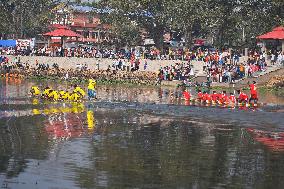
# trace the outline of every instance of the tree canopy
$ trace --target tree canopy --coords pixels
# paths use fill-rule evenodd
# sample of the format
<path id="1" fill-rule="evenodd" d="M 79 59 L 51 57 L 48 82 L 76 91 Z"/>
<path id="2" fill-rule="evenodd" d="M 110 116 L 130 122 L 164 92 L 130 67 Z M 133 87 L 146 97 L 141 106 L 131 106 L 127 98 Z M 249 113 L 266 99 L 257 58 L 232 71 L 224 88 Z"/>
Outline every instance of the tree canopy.
<path id="1" fill-rule="evenodd" d="M 29 37 L 33 37 L 38 34 L 42 33 L 43 30 L 48 26 L 50 19 L 52 15 L 52 10 L 61 2 L 58 0 L 2 0 L 0 3 L 0 33 L 3 38 L 6 35 L 12 34 L 18 38 Z"/>
<path id="2" fill-rule="evenodd" d="M 149 33 L 149 37 L 153 38 L 157 46 L 161 47 L 163 43 L 163 35 L 165 31 L 177 31 L 182 33 L 184 37 L 187 46 L 192 46 L 192 38 L 205 37 L 211 36 L 216 46 L 223 46 L 224 44 L 233 45 L 237 45 L 248 44 L 258 35 L 268 31 L 274 27 L 279 25 L 284 24 L 284 1 L 280 0 L 207 0 L 205 1 L 199 0 L 115 0 L 99 0 L 86 4 L 100 10 L 108 10 L 106 16 L 105 22 L 111 23 L 120 21 L 119 25 L 113 25 L 113 30 L 115 31 L 124 29 L 128 30 L 129 22 L 135 22 L 138 27 L 145 29 Z M 124 32 L 119 32 L 120 38 L 124 37 L 120 35 Z M 125 23 L 123 20 L 127 20 Z M 136 29 L 136 32 L 140 31 Z"/>
<path id="3" fill-rule="evenodd" d="M 152 38 L 158 48 L 162 48 L 163 44 L 163 36 L 166 31 L 181 33 L 185 41 L 186 46 L 191 47 L 193 38 L 211 38 L 215 45 L 221 47 L 227 44 L 230 46 L 237 46 L 253 44 L 255 37 L 265 32 L 269 31 L 274 27 L 284 24 L 284 0 L 182 0 L 95 0 L 91 1 L 77 0 L 65 0 L 64 3 L 75 3 L 87 6 L 93 7 L 94 13 L 100 12 L 102 16 L 102 22 L 110 24 L 114 41 L 118 42 L 122 45 L 129 45 L 133 46 L 141 44 L 142 38 L 141 32 L 147 32 L 149 38 Z M 15 38 L 29 37 L 33 37 L 43 32 L 47 27 L 53 15 L 54 9 L 64 0 L 0 0 L 0 37 L 4 37 L 7 35 L 15 34 Z"/>

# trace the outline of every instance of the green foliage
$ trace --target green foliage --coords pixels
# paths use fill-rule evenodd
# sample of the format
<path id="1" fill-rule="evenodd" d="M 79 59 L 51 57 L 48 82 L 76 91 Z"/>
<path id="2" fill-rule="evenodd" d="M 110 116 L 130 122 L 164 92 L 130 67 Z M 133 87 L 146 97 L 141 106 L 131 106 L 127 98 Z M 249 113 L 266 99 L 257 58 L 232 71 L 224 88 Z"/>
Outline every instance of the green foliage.
<path id="1" fill-rule="evenodd" d="M 196 37 L 212 37 L 215 45 L 220 46 L 227 44 L 230 46 L 236 46 L 249 45 L 255 43 L 255 37 L 270 30 L 275 26 L 284 24 L 284 1 L 280 0 L 264 0 L 260 1 L 256 0 L 209 0 L 205 1 L 199 0 L 158 0 L 154 1 L 150 0 L 100 0 L 95 2 L 90 6 L 105 10 L 110 10 L 105 21 L 109 23 L 119 23 L 120 25 L 115 24 L 114 34 L 117 34 L 122 41 L 125 37 L 128 42 L 127 36 L 122 34 L 128 33 L 121 30 L 129 31 L 129 28 L 123 25 L 129 26 L 129 21 L 134 21 L 140 28 L 144 28 L 149 33 L 149 37 L 153 38 L 158 47 L 162 46 L 164 31 L 175 30 L 183 33 L 186 44 L 189 48 L 192 44 L 192 39 Z M 132 32 L 139 32 L 137 29 Z"/>
<path id="2" fill-rule="evenodd" d="M 131 46 L 135 46 L 139 44 L 141 44 L 142 39 L 140 33 L 140 28 L 136 22 L 131 20 L 124 16 L 125 17 L 120 17 L 114 14 L 111 14 L 110 16 L 109 14 L 107 20 L 112 20 L 111 27 L 112 33 L 116 35 L 113 35 L 113 42 L 119 47 Z"/>
<path id="3" fill-rule="evenodd" d="M 141 40 L 136 40 L 138 35 L 140 35 L 141 29 L 146 29 L 149 33 L 149 37 L 154 39 L 155 42 L 158 47 L 162 47 L 163 41 L 163 36 L 164 30 L 167 26 L 167 23 L 169 19 L 167 10 L 169 2 L 165 0 L 150 1 L 152 0 L 137 0 L 133 1 L 127 0 L 102 0 L 97 2 L 92 3 L 91 6 L 102 10 L 109 10 L 109 14 L 104 14 L 108 18 L 104 19 L 107 23 L 114 23 L 113 30 L 116 31 L 120 31 L 117 33 L 115 33 L 118 38 L 124 39 L 124 37 L 130 38 L 126 34 L 130 33 L 130 31 L 135 32 L 133 40 L 133 44 L 137 44 Z M 127 38 L 126 41 L 130 41 Z"/>
<path id="4" fill-rule="evenodd" d="M 141 31 L 146 31 L 149 38 L 153 38 L 158 48 L 162 49 L 163 45 L 163 35 L 165 31 L 174 31 L 181 32 L 184 37 L 186 46 L 191 47 L 193 38 L 203 38 L 207 37 L 212 38 L 215 45 L 221 47 L 227 44 L 230 46 L 251 46 L 255 44 L 255 37 L 269 31 L 274 27 L 284 24 L 284 0 L 208 0 L 204 1 L 200 0 L 105 0 L 95 0 L 91 3 L 86 3 L 86 1 L 74 0 L 67 0 L 66 3 L 81 3 L 88 6 L 94 7 L 95 12 L 101 10 L 103 23 L 111 24 L 112 34 L 115 42 L 121 46 L 133 46 L 141 44 L 142 39 L 141 35 Z M 46 28 L 53 14 L 54 8 L 59 4 L 63 2 L 59 0 L 2 0 L 0 3 L 0 32 L 1 36 L 9 34 L 16 34 L 16 37 L 32 37 L 43 32 Z"/>
<path id="5" fill-rule="evenodd" d="M 49 21 L 51 17 L 53 8 L 61 1 L 57 0 L 3 0 L 0 4 L 0 32 L 3 36 L 8 35 L 15 34 L 15 37 L 21 38 L 26 37 L 33 37 L 41 33 L 45 30 L 48 25 Z"/>

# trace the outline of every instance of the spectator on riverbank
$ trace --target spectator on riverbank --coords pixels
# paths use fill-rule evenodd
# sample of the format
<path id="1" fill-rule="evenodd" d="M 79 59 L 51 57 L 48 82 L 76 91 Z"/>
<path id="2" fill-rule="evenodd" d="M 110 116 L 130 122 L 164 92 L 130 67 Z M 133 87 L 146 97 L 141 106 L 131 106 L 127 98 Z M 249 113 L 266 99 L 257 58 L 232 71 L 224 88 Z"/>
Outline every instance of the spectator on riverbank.
<path id="1" fill-rule="evenodd" d="M 29 67 L 29 64 L 28 63 L 24 64 L 20 62 L 20 60 L 16 57 L 11 61 L 5 56 L 0 56 L 0 69 L 6 71 L 4 72 L 8 72 L 13 69 L 26 69 L 24 68 Z"/>
<path id="2" fill-rule="evenodd" d="M 133 58 L 138 59 L 163 60 L 183 60 L 187 61 L 194 60 L 203 60 L 204 57 L 212 51 L 212 50 L 197 48 L 195 50 L 174 48 L 169 48 L 162 51 L 155 47 L 148 48 L 144 47 L 139 47 L 128 49 L 103 48 L 81 46 L 69 48 L 64 48 L 54 46 L 56 47 L 44 47 L 36 49 L 32 49 L 26 48 L 27 49 L 15 48 L 0 48 L 0 54 L 5 55 L 12 55 L 35 56 L 65 57 L 99 58 L 122 59 L 127 59 L 129 60 Z"/>
<path id="3" fill-rule="evenodd" d="M 265 58 L 266 54 L 264 53 L 254 54 L 250 56 L 247 62 L 240 63 L 240 54 L 233 52 L 234 54 L 232 57 L 234 61 L 231 61 L 229 53 L 223 52 L 219 52 L 205 51 L 205 53 L 197 56 L 197 59 L 203 61 L 203 72 L 207 79 L 207 82 L 222 82 L 231 83 L 236 81 L 245 77 L 252 77 L 254 73 L 266 71 L 267 63 L 266 65 Z M 167 67 L 159 71 L 159 76 L 163 75 L 163 80 L 171 80 L 171 78 L 177 78 L 177 80 L 186 80 L 188 77 L 179 77 L 179 69 L 173 69 Z M 175 75 L 173 76 L 170 75 Z"/>
<path id="4" fill-rule="evenodd" d="M 284 53 L 279 52 L 277 58 L 277 62 L 276 63 L 280 66 L 284 66 Z"/>
<path id="5" fill-rule="evenodd" d="M 159 81 L 160 80 L 168 80 L 166 81 L 178 80 L 180 81 L 187 80 L 193 77 L 193 72 L 194 74 L 193 67 L 193 66 L 188 63 L 177 63 L 174 65 L 163 67 L 161 67 L 158 72 Z"/>

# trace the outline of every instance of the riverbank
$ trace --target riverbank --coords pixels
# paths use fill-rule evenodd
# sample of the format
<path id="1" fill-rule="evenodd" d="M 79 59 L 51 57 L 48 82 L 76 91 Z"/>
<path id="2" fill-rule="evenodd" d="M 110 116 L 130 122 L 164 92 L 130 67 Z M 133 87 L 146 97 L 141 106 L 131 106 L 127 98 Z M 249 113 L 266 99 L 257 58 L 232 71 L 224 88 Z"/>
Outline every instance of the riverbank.
<path id="1" fill-rule="evenodd" d="M 141 72 L 135 71 L 137 72 L 116 71 L 98 70 L 94 71 L 88 70 L 79 71 L 70 69 L 69 70 L 61 69 L 39 70 L 32 68 L 28 69 L 11 69 L 8 74 L 7 71 L 3 70 L 0 71 L 2 77 L 17 78 L 33 79 L 40 80 L 50 80 L 63 81 L 68 80 L 68 81 L 81 83 L 82 82 L 88 81 L 88 79 L 95 79 L 100 82 L 107 83 L 130 83 L 138 85 L 156 85 L 156 77 L 157 79 L 156 73 L 152 72 Z"/>
<path id="2" fill-rule="evenodd" d="M 67 70 L 63 69 L 59 69 L 39 70 L 32 68 L 27 69 L 11 69 L 8 74 L 6 70 L 0 70 L 1 77 L 13 79 L 20 79 L 35 80 L 40 81 L 43 83 L 47 83 L 50 81 L 55 81 L 59 83 L 68 81 L 70 83 L 78 84 L 83 83 L 87 83 L 90 78 L 96 79 L 98 84 L 114 85 L 141 86 L 143 85 L 148 86 L 154 86 L 175 87 L 182 86 L 183 82 L 181 81 L 162 81 L 161 83 L 157 83 L 157 74 L 154 72 L 145 72 L 134 71 L 136 72 L 118 71 L 96 70 L 95 71 L 87 70 L 79 71 L 71 69 Z M 261 82 L 258 83 L 258 88 L 263 90 L 272 91 L 280 91 L 279 94 L 284 94 L 282 85 L 283 83 L 283 76 L 275 76 L 271 77 L 267 75 L 264 83 L 263 75 Z M 247 89 L 248 84 L 240 83 L 235 84 L 221 83 L 213 83 L 210 88 L 217 91 L 224 90 L 228 90 Z M 191 86 L 195 86 L 194 82 Z M 254 79 L 258 82 L 257 78 Z M 281 72 L 284 70 L 280 70 Z"/>
<path id="3" fill-rule="evenodd" d="M 182 83 L 182 81 L 161 81 L 161 83 L 157 83 L 157 74 L 154 72 L 143 72 L 139 71 L 131 72 L 123 71 L 117 70 L 119 71 L 95 70 L 96 71 L 87 70 L 79 71 L 71 69 L 67 70 L 63 69 L 38 70 L 33 68 L 27 69 L 11 69 L 8 74 L 6 70 L 0 70 L 1 77 L 9 79 L 18 79 L 35 80 L 40 81 L 44 84 L 50 81 L 55 81 L 59 83 L 67 81 L 70 83 L 78 84 L 83 83 L 87 83 L 90 78 L 95 79 L 98 84 L 104 84 L 111 85 L 115 84 L 131 86 L 131 85 L 136 86 L 143 86 L 141 85 L 150 86 L 157 86 L 176 87 Z"/>
<path id="4" fill-rule="evenodd" d="M 18 61 L 24 64 L 26 68 L 10 70 L 12 74 L 18 74 L 25 78 L 29 78 L 43 80 L 65 80 L 67 79 L 76 82 L 84 82 L 91 78 L 95 79 L 102 83 L 132 84 L 135 85 L 157 85 L 157 70 L 161 67 L 172 65 L 182 61 L 169 60 L 142 60 L 142 61 L 147 61 L 147 69 L 141 69 L 138 71 L 125 71 L 108 69 L 112 66 L 114 60 L 108 59 L 63 57 L 49 57 L 27 56 L 20 56 Z M 259 86 L 266 86 L 270 79 L 278 75 L 284 75 L 284 69 L 279 68 L 279 69 L 270 73 L 262 75 L 258 77 L 246 78 L 241 80 L 234 84 L 222 83 L 212 83 L 211 88 L 238 88 L 236 89 L 247 87 L 248 82 L 256 81 Z M 206 82 L 206 76 L 202 76 L 201 72 L 202 70 L 202 62 L 194 61 L 192 62 L 197 76 L 193 79 L 193 83 L 197 82 L 199 83 Z M 175 87 L 183 83 L 181 81 L 162 81 L 160 85 Z M 50 65 L 48 70 L 43 69 L 39 70 L 37 64 L 46 64 Z M 78 64 L 83 65 L 87 65 L 87 70 L 75 69 Z M 8 56 L 10 63 L 16 58 L 13 56 Z M 54 63 L 58 65 L 58 69 L 51 68 Z M 6 73 L 6 71 L 2 71 L 1 73 Z"/>

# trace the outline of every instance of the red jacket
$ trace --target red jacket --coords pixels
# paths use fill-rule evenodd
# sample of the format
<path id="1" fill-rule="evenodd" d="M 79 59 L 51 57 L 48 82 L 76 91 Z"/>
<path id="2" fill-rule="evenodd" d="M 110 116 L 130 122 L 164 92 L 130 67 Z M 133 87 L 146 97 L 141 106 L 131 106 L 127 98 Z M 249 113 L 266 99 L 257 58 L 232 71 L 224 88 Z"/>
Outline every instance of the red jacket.
<path id="1" fill-rule="evenodd" d="M 203 99 L 203 93 L 201 92 L 199 92 L 197 96 L 199 97 L 196 99 L 201 100 Z"/>
<path id="2" fill-rule="evenodd" d="M 230 97 L 229 98 L 231 102 L 235 103 L 236 101 L 236 99 L 234 95 L 230 95 Z"/>
<path id="3" fill-rule="evenodd" d="M 248 96 L 244 93 L 241 92 L 239 95 L 239 100 L 246 101 L 248 101 Z"/>
<path id="4" fill-rule="evenodd" d="M 213 101 L 217 101 L 219 99 L 219 95 L 218 94 L 214 94 L 214 92 L 211 96 L 211 97 Z"/>
<path id="5" fill-rule="evenodd" d="M 256 86 L 254 84 L 250 84 L 250 90 L 251 94 L 257 94 Z"/>
<path id="6" fill-rule="evenodd" d="M 229 97 L 225 94 L 221 94 L 221 98 L 220 99 L 222 103 L 228 103 L 229 101 Z"/>
<path id="7" fill-rule="evenodd" d="M 184 93 L 183 91 L 183 95 L 185 99 L 186 100 L 190 100 L 191 95 L 190 94 L 190 93 L 185 91 Z"/>

